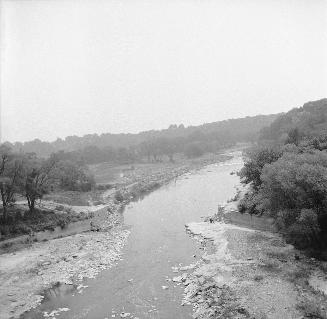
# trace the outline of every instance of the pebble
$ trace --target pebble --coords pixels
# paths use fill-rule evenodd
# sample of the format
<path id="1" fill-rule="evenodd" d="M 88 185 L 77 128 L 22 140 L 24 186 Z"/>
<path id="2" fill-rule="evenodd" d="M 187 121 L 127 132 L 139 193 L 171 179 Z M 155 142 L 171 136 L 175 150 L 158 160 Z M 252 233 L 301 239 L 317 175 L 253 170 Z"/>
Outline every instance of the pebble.
<path id="1" fill-rule="evenodd" d="M 47 266 L 51 264 L 51 262 L 49 261 L 45 261 L 47 262 L 43 262 L 42 265 L 43 266 Z"/>

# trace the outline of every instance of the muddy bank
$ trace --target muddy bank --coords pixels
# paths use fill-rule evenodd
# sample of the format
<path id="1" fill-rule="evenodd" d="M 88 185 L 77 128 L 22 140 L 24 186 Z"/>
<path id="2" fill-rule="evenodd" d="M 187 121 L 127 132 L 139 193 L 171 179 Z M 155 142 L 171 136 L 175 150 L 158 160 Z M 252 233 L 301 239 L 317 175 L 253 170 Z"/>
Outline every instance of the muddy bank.
<path id="1" fill-rule="evenodd" d="M 202 261 L 195 269 L 184 278 L 185 292 L 184 302 L 193 304 L 194 318 L 272 318 L 276 319 L 301 318 L 327 318 L 327 296 L 322 293 L 312 284 L 314 281 L 312 275 L 320 279 L 320 288 L 323 277 L 326 283 L 326 274 L 321 263 L 313 259 L 309 259 L 289 245 L 276 233 L 248 228 L 255 223 L 243 216 L 239 219 L 239 223 L 249 227 L 243 227 L 216 220 L 212 223 L 208 222 L 187 224 L 187 229 L 193 237 L 206 245 L 211 242 L 214 251 L 206 251 L 202 257 Z M 231 213 L 235 222 L 237 217 L 227 210 L 227 215 Z M 258 228 L 263 227 L 265 222 L 261 221 Z M 267 230 L 272 226 L 267 220 Z"/>

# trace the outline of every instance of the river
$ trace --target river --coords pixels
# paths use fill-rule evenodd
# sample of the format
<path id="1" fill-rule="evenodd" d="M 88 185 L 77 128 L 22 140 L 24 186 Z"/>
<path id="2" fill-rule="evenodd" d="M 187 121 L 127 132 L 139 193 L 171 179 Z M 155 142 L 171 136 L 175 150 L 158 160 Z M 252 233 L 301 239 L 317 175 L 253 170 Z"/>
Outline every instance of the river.
<path id="1" fill-rule="evenodd" d="M 39 307 L 23 315 L 22 318 L 44 318 L 44 312 L 49 312 L 61 308 L 68 308 L 51 318 L 90 318 L 94 319 L 119 318 L 122 312 L 132 314 L 126 318 L 154 318 L 167 319 L 192 318 L 192 306 L 181 306 L 184 288 L 166 280 L 177 275 L 173 271 L 172 267 L 180 265 L 188 265 L 198 260 L 203 253 L 198 243 L 185 232 L 185 224 L 194 221 L 201 221 L 201 217 L 216 213 L 218 204 L 225 202 L 234 196 L 236 188 L 239 184 L 239 176 L 230 173 L 240 169 L 242 165 L 241 152 L 236 152 L 231 160 L 211 165 L 192 173 L 186 174 L 148 195 L 144 198 L 127 206 L 124 211 L 124 223 L 131 231 L 128 242 L 123 251 L 122 258 L 113 268 L 102 271 L 97 278 L 86 280 L 82 283 L 88 288 L 77 291 L 74 287 L 62 285 L 46 292 L 44 301 Z"/>

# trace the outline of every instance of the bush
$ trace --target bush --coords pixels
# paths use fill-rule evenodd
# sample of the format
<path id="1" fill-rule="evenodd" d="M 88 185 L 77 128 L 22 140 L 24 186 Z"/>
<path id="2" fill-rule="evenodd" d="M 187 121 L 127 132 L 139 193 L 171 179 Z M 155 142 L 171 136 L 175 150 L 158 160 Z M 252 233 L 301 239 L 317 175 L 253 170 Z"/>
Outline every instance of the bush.
<path id="1" fill-rule="evenodd" d="M 57 225 L 61 227 L 62 230 L 63 228 L 64 230 L 65 226 L 66 228 L 69 222 L 67 219 L 68 218 L 60 218 L 57 224 Z"/>
<path id="2" fill-rule="evenodd" d="M 96 185 L 96 189 L 99 190 L 108 190 L 113 188 L 113 185 L 111 184 L 99 184 L 101 185 Z"/>
<path id="3" fill-rule="evenodd" d="M 257 208 L 257 202 L 256 193 L 252 191 L 250 191 L 245 194 L 243 198 L 239 201 L 238 205 L 238 209 L 240 213 L 247 213 L 251 215 L 258 214 L 260 213 Z"/>
<path id="4" fill-rule="evenodd" d="M 318 218 L 316 212 L 310 209 L 303 209 L 295 221 L 287 230 L 287 236 L 289 240 L 298 247 L 303 248 L 309 247 L 312 245 L 317 247 L 319 244 L 320 229 L 318 223 Z"/>
<path id="5" fill-rule="evenodd" d="M 118 202 L 122 202 L 124 199 L 124 197 L 122 193 L 120 192 L 122 191 L 117 191 L 114 196 L 115 200 Z"/>

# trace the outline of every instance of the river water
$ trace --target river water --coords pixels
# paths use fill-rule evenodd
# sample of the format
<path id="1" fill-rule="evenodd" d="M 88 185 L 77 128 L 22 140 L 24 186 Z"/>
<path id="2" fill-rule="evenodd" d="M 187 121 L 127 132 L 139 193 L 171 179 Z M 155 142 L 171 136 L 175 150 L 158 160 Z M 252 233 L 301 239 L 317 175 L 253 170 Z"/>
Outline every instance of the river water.
<path id="1" fill-rule="evenodd" d="M 44 312 L 49 312 L 61 308 L 68 308 L 70 311 L 62 312 L 54 318 L 90 318 L 94 319 L 119 318 L 122 312 L 131 314 L 128 318 L 152 318 L 169 319 L 192 318 L 192 310 L 190 306 L 182 306 L 183 288 L 165 280 L 178 275 L 174 273 L 172 267 L 180 265 L 188 265 L 198 260 L 203 253 L 198 243 L 185 232 L 185 224 L 195 221 L 201 221 L 201 217 L 215 213 L 218 206 L 234 196 L 236 187 L 240 184 L 238 176 L 230 173 L 240 169 L 242 165 L 241 153 L 233 153 L 234 157 L 226 162 L 210 165 L 198 171 L 184 175 L 172 182 L 148 195 L 144 198 L 127 206 L 124 212 L 124 223 L 131 231 L 128 242 L 123 251 L 122 258 L 113 268 L 103 271 L 94 279 L 85 280 L 82 285 L 89 286 L 79 294 L 73 286 L 62 286 L 49 290 L 45 295 L 45 299 L 38 308 L 25 314 L 21 318 L 44 318 Z M 167 289 L 162 288 L 167 285 Z"/>

